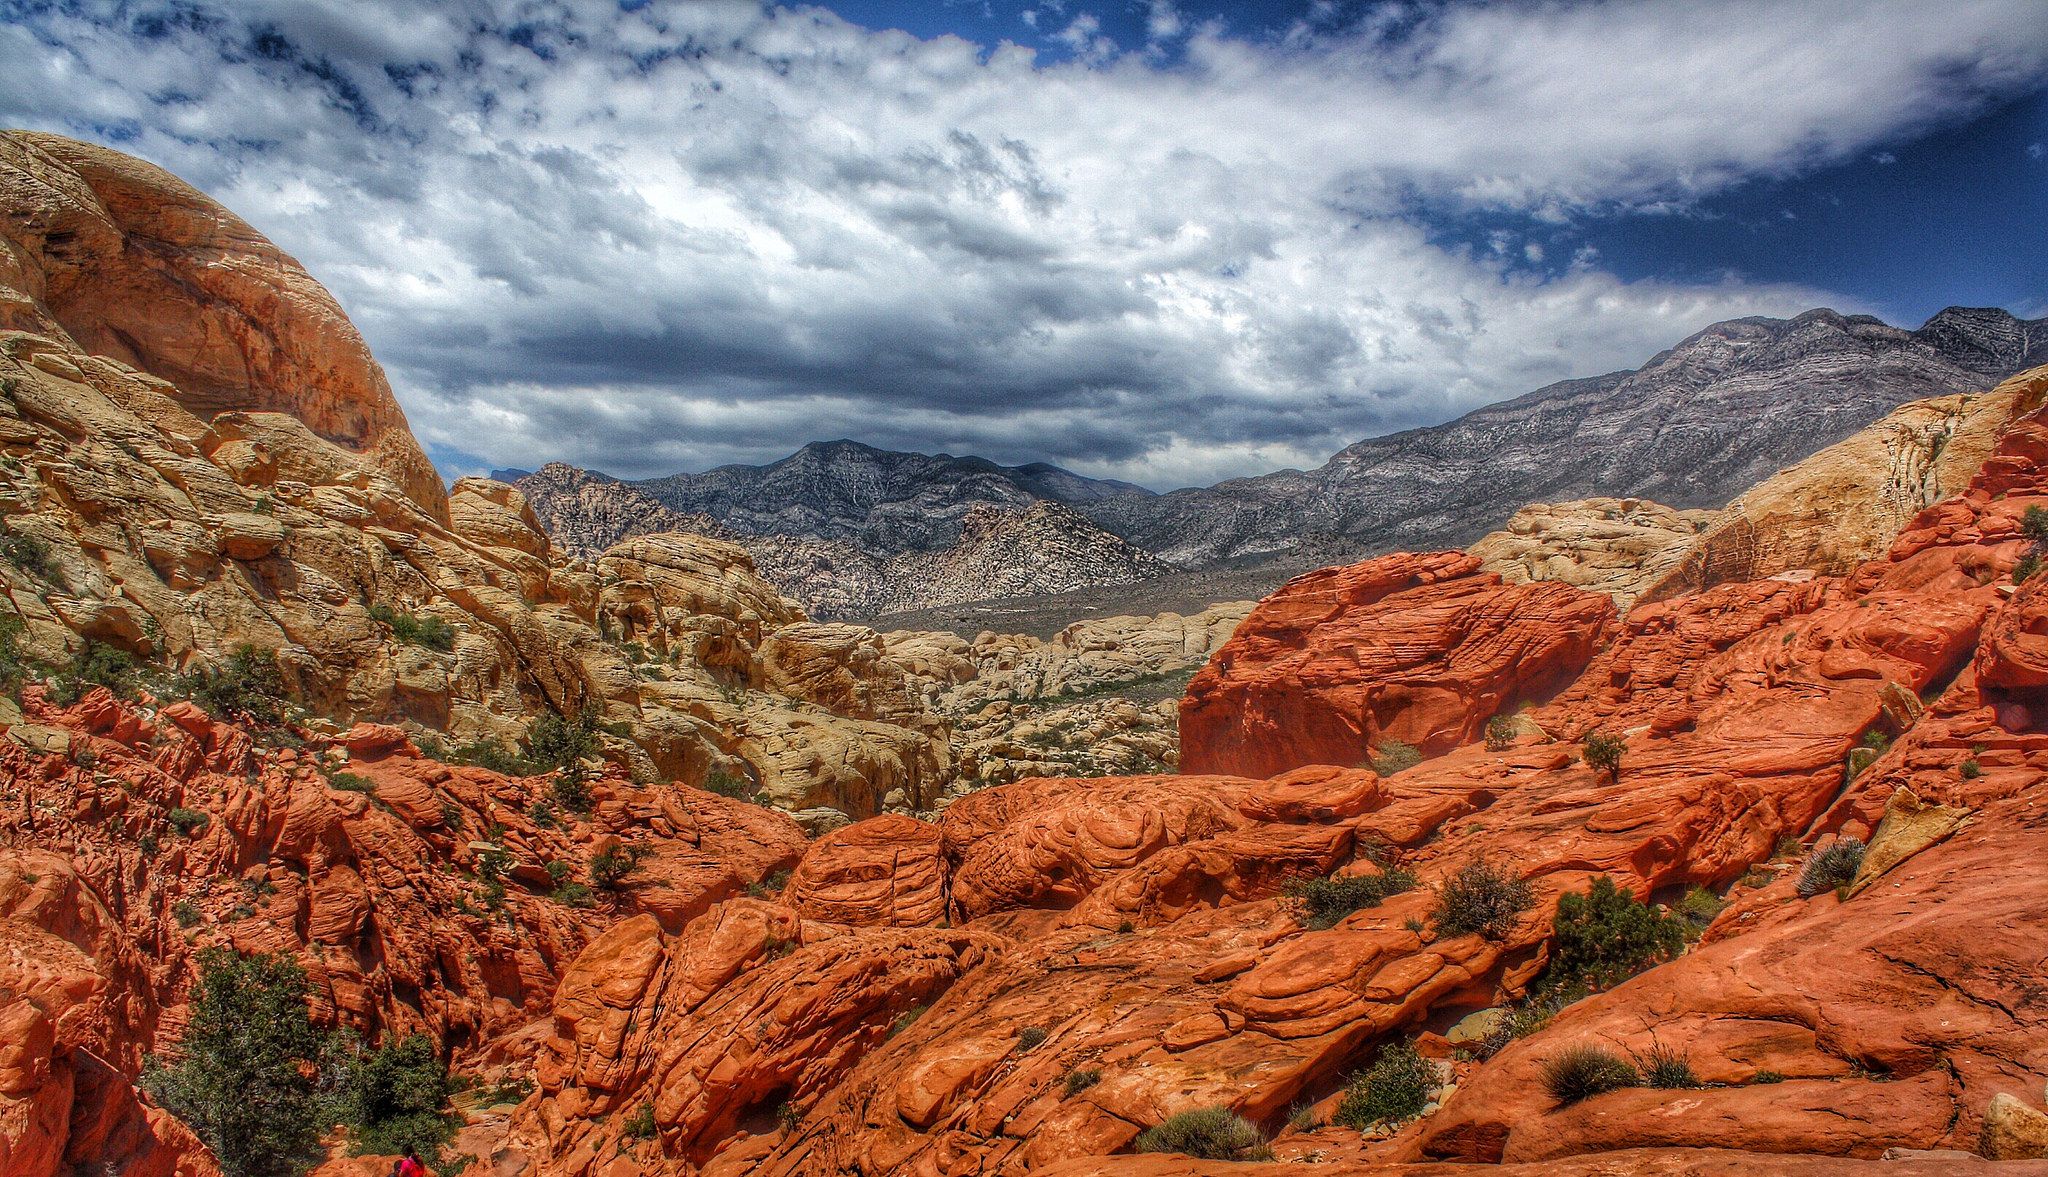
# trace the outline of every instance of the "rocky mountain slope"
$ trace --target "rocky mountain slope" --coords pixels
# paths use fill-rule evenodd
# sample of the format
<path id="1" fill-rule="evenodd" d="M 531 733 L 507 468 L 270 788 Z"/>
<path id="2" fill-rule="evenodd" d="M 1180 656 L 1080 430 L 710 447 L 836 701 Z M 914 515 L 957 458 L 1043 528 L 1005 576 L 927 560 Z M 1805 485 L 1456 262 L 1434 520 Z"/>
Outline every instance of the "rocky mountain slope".
<path id="1" fill-rule="evenodd" d="M 1523 507 L 1503 530 L 1485 536 L 1468 550 L 1509 582 L 1554 580 L 1608 594 L 1624 610 L 1638 599 L 1654 600 L 1730 581 L 1753 580 L 1797 570 L 1839 574 L 1885 551 L 1915 515 L 1968 483 L 2007 426 L 2048 399 L 2048 381 L 2030 371 L 1991 390 L 1909 402 L 1863 430 L 1762 481 L 1720 511 L 1680 511 L 1646 500 L 1594 499 Z"/>
<path id="2" fill-rule="evenodd" d="M 2048 362 L 2048 320 L 2021 321 L 2001 310 L 1949 308 L 1911 332 L 1872 319 L 1816 309 L 1790 320 L 1749 318 L 1712 325 L 1636 370 L 1553 385 L 1441 425 L 1358 442 L 1312 472 L 1287 471 L 1144 499 L 1115 499 L 1083 509 L 1106 528 L 1176 565 L 1291 553 L 1320 561 L 1391 548 L 1469 544 L 1528 503 L 1600 496 L 1653 499 L 1677 508 L 1717 508 L 1760 479 L 1866 426 L 1905 401 L 1981 390 L 2024 368 Z"/>
<path id="3" fill-rule="evenodd" d="M 1780 468 L 1850 435 L 1908 401 L 1977 391 L 2048 358 L 2048 320 L 2023 321 L 1996 309 L 1949 308 L 1913 332 L 1821 309 L 1787 320 L 1752 318 L 1714 324 L 1633 371 L 1562 382 L 1440 425 L 1358 442 L 1313 471 L 1286 471 L 1158 496 L 1127 484 L 1090 480 L 1047 466 L 1005 468 L 975 459 L 895 453 L 843 441 L 807 446 L 782 462 L 608 486 L 603 501 L 587 503 L 561 488 L 579 475 L 543 472 L 520 481 L 558 542 L 587 553 L 673 520 L 664 510 L 709 518 L 742 538 L 771 582 L 822 615 L 861 618 L 1006 595 L 1135 583 L 1159 566 L 1209 567 L 1228 561 L 1272 561 L 1303 569 L 1392 548 L 1469 544 L 1526 504 L 1592 496 L 1655 500 L 1680 510 L 1713 509 Z M 1036 501 L 1069 505 L 1088 522 L 1066 516 L 1056 544 L 971 551 L 961 542 L 966 516 L 992 505 L 1018 512 Z M 934 565 L 896 556 L 940 551 L 948 556 Z M 1049 557 L 1058 571 L 1035 577 L 1030 570 Z"/>
<path id="4" fill-rule="evenodd" d="M 746 553 L 724 542 L 675 533 L 629 541 L 590 564 L 555 553 L 519 491 L 484 479 L 463 479 L 448 491 L 431 471 L 364 343 L 315 281 L 233 214 L 160 170 L 101 148 L 31 133 L 1 133 L 0 151 L 0 594 L 25 627 L 29 653 L 51 663 L 126 656 L 170 674 L 225 666 L 244 645 L 274 661 L 293 700 L 336 722 L 406 722 L 458 745 L 480 740 L 514 747 L 539 715 L 593 712 L 607 754 L 648 779 L 738 778 L 788 809 L 871 815 L 892 797 L 927 805 L 950 775 L 941 722 L 877 656 L 875 635 L 815 626 L 755 574 Z"/>

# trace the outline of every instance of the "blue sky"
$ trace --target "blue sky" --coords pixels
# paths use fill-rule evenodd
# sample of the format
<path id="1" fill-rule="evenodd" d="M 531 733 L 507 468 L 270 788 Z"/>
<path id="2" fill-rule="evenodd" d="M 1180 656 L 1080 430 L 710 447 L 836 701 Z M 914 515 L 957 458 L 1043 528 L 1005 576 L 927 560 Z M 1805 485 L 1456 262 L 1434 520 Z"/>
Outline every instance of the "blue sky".
<path id="1" fill-rule="evenodd" d="M 1717 319 L 1830 306 L 1913 326 L 1949 303 L 2046 311 L 2048 28 L 2039 0 L 1667 0 L 1528 3 L 1152 0 L 846 0 L 823 7 L 717 0 L 0 0 L 0 121 L 98 139 L 162 164 L 211 193 L 297 256 L 341 299 L 385 365 L 416 430 L 449 473 L 561 459 L 631 477 L 773 458 L 818 437 L 1061 465 L 1163 488 L 1318 462 L 1358 437 L 1437 421 L 1551 381 L 1631 366 Z"/>

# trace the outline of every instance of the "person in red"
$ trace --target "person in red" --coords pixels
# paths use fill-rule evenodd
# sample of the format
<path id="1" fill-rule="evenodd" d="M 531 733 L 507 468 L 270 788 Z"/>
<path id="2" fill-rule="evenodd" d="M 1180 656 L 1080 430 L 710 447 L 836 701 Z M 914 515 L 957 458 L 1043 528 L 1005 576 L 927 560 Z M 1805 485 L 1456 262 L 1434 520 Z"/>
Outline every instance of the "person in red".
<path id="1" fill-rule="evenodd" d="M 427 1170 L 417 1157 L 416 1149 L 408 1146 L 399 1160 L 394 1163 L 391 1177 L 428 1177 Z"/>

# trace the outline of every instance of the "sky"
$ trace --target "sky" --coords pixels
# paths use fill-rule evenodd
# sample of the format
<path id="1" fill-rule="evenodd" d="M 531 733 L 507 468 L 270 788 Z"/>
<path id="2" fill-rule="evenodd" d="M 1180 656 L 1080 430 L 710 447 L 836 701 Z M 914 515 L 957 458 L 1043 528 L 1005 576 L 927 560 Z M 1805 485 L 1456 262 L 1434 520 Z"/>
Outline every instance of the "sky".
<path id="1" fill-rule="evenodd" d="M 562 460 L 632 478 L 774 459 L 813 439 L 1059 465 L 1164 489 L 1319 462 L 1359 438 L 1443 420 L 1560 379 L 1631 367 L 1716 320 L 1829 306 L 1912 327 L 1950 303 L 2048 315 L 2048 11 L 2039 0 L 1732 0 L 1474 3 L 1319 0 L 850 0 L 805 7 L 732 0 L 0 0 L 0 122 L 90 138 L 161 164 L 216 197 L 302 261 L 340 299 L 384 365 L 414 428 L 447 475 Z"/>

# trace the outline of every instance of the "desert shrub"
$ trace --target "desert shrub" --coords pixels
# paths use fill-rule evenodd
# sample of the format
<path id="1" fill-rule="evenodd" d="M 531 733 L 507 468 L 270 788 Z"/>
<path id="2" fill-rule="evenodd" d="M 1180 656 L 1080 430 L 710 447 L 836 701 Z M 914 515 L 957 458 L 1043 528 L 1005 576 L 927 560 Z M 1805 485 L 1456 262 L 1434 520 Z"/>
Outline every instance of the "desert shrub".
<path id="1" fill-rule="evenodd" d="M 553 804 L 574 813 L 588 814 L 592 807 L 592 799 L 588 788 L 587 775 L 579 764 L 572 764 L 557 770 L 550 784 L 549 797 Z"/>
<path id="2" fill-rule="evenodd" d="M 1982 772 L 1981 765 L 1977 759 L 1972 758 L 1962 763 L 1959 770 L 1961 777 L 1966 780 L 1979 778 Z"/>
<path id="3" fill-rule="evenodd" d="M 47 542 L 38 537 L 23 533 L 0 533 L 0 559 L 39 580 L 53 581 L 57 573 Z"/>
<path id="4" fill-rule="evenodd" d="M 1371 875 L 1345 876 L 1294 881 L 1287 884 L 1283 893 L 1293 902 L 1297 919 L 1307 928 L 1319 930 L 1329 928 L 1354 911 L 1376 906 L 1389 897 L 1412 889 L 1417 881 L 1412 873 L 1395 867 Z"/>
<path id="5" fill-rule="evenodd" d="M 1503 715 L 1496 715 L 1489 720 L 1485 729 L 1485 745 L 1488 750 L 1502 751 L 1512 747 L 1516 737 L 1516 724 L 1511 716 Z"/>
<path id="6" fill-rule="evenodd" d="M 2022 514 L 2020 525 L 2022 534 L 2037 547 L 2048 546 L 2048 510 L 2037 505 L 2027 507 Z"/>
<path id="7" fill-rule="evenodd" d="M 1649 1087 L 1665 1089 L 1685 1089 L 1696 1088 L 1702 1085 L 1690 1064 L 1689 1057 L 1684 1052 L 1654 1042 L 1648 1050 L 1633 1056 L 1634 1065 L 1641 1077 L 1642 1084 Z"/>
<path id="8" fill-rule="evenodd" d="M 1889 749 L 1891 741 L 1889 736 L 1881 730 L 1873 729 L 1864 734 L 1859 743 L 1861 747 L 1880 753 Z"/>
<path id="9" fill-rule="evenodd" d="M 326 775 L 327 782 L 333 789 L 362 793 L 374 793 L 376 788 L 370 780 L 358 774 L 345 771 L 335 771 Z"/>
<path id="10" fill-rule="evenodd" d="M 558 829 L 562 827 L 562 822 L 553 804 L 548 799 L 535 799 L 526 812 L 528 817 L 537 827 L 549 829 Z"/>
<path id="11" fill-rule="evenodd" d="M 1017 1035 L 1018 1050 L 1029 1051 L 1042 1044 L 1048 1036 L 1048 1032 L 1045 1028 L 1037 1026 L 1028 1026 L 1021 1029 Z"/>
<path id="12" fill-rule="evenodd" d="M 1587 893 L 1563 895 L 1558 904 L 1550 961 L 1544 975 L 1543 987 L 1594 990 L 1610 987 L 1655 964 L 1671 959 L 1682 952 L 1686 939 L 1682 920 L 1662 914 L 1618 887 L 1605 875 L 1593 879 Z"/>
<path id="13" fill-rule="evenodd" d="M 211 1148 L 229 1177 L 296 1177 L 318 1156 L 325 1115 L 315 1078 L 325 1042 L 309 1021 L 306 974 L 286 956 L 242 955 L 218 947 L 199 954 L 200 977 L 192 992 L 190 1019 L 170 1065 L 152 1058 L 144 1069 L 143 1085 L 157 1103 L 184 1121 Z"/>
<path id="14" fill-rule="evenodd" d="M 749 800 L 753 798 L 755 788 L 752 781 L 743 775 L 731 773 L 722 769 L 712 769 L 707 775 L 703 786 L 704 790 L 725 798 L 737 800 Z"/>
<path id="15" fill-rule="evenodd" d="M 451 625 L 442 618 L 432 615 L 417 615 L 399 611 L 382 604 L 373 604 L 366 609 L 372 619 L 388 627 L 396 641 L 442 652 L 451 651 L 456 634 Z"/>
<path id="16" fill-rule="evenodd" d="M 1815 850 L 1808 858 L 1795 887 L 1796 893 L 1803 898 L 1810 898 L 1823 892 L 1846 886 L 1852 881 L 1862 862 L 1866 848 L 1859 838 L 1845 836 L 1837 838 L 1825 848 Z"/>
<path id="17" fill-rule="evenodd" d="M 623 845 L 592 855 L 587 864 L 587 871 L 593 886 L 606 890 L 616 889 L 637 867 L 648 850 L 645 846 L 639 844 Z"/>
<path id="18" fill-rule="evenodd" d="M 1070 1098 L 1098 1083 L 1102 1077 L 1099 1069 L 1089 1068 L 1070 1070 L 1063 1079 L 1063 1090 L 1066 1097 Z"/>
<path id="19" fill-rule="evenodd" d="M 1420 751 L 1412 745 L 1396 739 L 1385 739 L 1380 742 L 1372 755 L 1370 765 L 1379 776 L 1390 776 L 1419 764 L 1423 758 Z"/>
<path id="20" fill-rule="evenodd" d="M 1483 859 L 1475 859 L 1439 887 L 1437 902 L 1431 914 L 1439 934 L 1449 937 L 1476 932 L 1490 939 L 1503 940 L 1512 929 L 1517 915 L 1534 904 L 1534 895 L 1530 884 Z"/>
<path id="21" fill-rule="evenodd" d="M 1640 1084 L 1641 1078 L 1633 1064 L 1609 1051 L 1589 1044 L 1577 1044 L 1567 1048 L 1546 1062 L 1542 1070 L 1544 1086 L 1560 1105 L 1569 1105 L 1598 1094 Z"/>
<path id="22" fill-rule="evenodd" d="M 454 1087 L 430 1037 L 415 1034 L 373 1050 L 360 1052 L 347 1062 L 336 1102 L 340 1119 L 350 1127 L 350 1150 L 357 1155 L 392 1155 L 413 1147 L 430 1166 L 437 1164 L 441 1149 L 452 1139 L 460 1121 L 446 1110 Z"/>
<path id="23" fill-rule="evenodd" d="M 593 906 L 594 896 L 589 886 L 579 882 L 565 882 L 555 887 L 549 896 L 553 900 L 573 908 L 587 908 Z"/>
<path id="24" fill-rule="evenodd" d="M 244 719 L 260 724 L 275 724 L 283 719 L 285 690 L 282 676 L 276 667 L 275 653 L 245 643 L 235 648 L 220 665 L 198 667 L 180 679 L 177 690 L 215 718 Z"/>
<path id="25" fill-rule="evenodd" d="M 1582 757 L 1588 766 L 1605 773 L 1613 780 L 1617 780 L 1626 746 L 1622 738 L 1601 732 L 1587 733 L 1582 742 Z"/>
<path id="26" fill-rule="evenodd" d="M 61 706 L 73 703 L 95 687 L 104 686 L 120 697 L 130 697 L 140 670 L 134 658 L 126 652 L 89 639 L 66 665 L 54 672 L 46 681 L 46 698 Z"/>
<path id="27" fill-rule="evenodd" d="M 622 1134 L 631 1139 L 645 1139 L 653 1137 L 656 1131 L 656 1124 L 652 1102 L 643 1102 L 622 1125 Z"/>
<path id="28" fill-rule="evenodd" d="M 1263 1133 L 1253 1124 L 1226 1107 L 1215 1106 L 1178 1113 L 1160 1124 L 1144 1131 L 1136 1138 L 1135 1147 L 1140 1153 L 1176 1153 L 1200 1159 L 1223 1161 L 1268 1160 L 1272 1155 Z"/>
<path id="29" fill-rule="evenodd" d="M 1786 1077 L 1783 1073 L 1772 1070 L 1758 1070 L 1753 1077 L 1753 1082 L 1759 1084 L 1775 1084 L 1784 1082 Z"/>
<path id="30" fill-rule="evenodd" d="M 526 740 L 531 762 L 542 769 L 566 769 L 595 754 L 598 749 L 599 718 L 594 709 L 586 707 L 573 717 L 551 710 L 538 717 L 529 725 Z"/>
<path id="31" fill-rule="evenodd" d="M 177 807 L 170 810 L 167 815 L 167 820 L 182 833 L 188 836 L 193 836 L 211 822 L 210 816 L 202 811 L 184 807 Z"/>
<path id="32" fill-rule="evenodd" d="M 2040 554 L 2030 551 L 2022 556 L 2016 563 L 2011 573 L 2011 582 L 2016 585 L 2025 583 L 2041 570 L 2042 558 Z"/>
<path id="33" fill-rule="evenodd" d="M 29 678 L 35 667 L 23 648 L 25 624 L 18 616 L 0 616 L 0 690 L 13 696 Z"/>
<path id="34" fill-rule="evenodd" d="M 889 1032 L 889 1037 L 893 1037 L 912 1025 L 928 1010 L 929 1006 L 919 1003 L 908 1007 L 892 1022 Z"/>
<path id="35" fill-rule="evenodd" d="M 1508 1016 L 1498 1020 L 1489 1032 L 1474 1044 L 1474 1052 L 1480 1059 L 1489 1059 L 1517 1039 L 1528 1036 L 1543 1028 L 1566 1006 L 1586 995 L 1580 990 L 1556 989 L 1532 993 L 1523 1003 L 1509 1008 Z"/>
<path id="36" fill-rule="evenodd" d="M 448 764 L 475 766 L 507 776 L 520 776 L 531 775 L 537 771 L 536 766 L 510 750 L 499 740 L 482 738 L 451 747 L 444 746 L 428 737 L 420 742 L 421 750 L 431 757 Z"/>
<path id="37" fill-rule="evenodd" d="M 1676 906 L 1676 914 L 1683 923 L 1688 938 L 1697 938 L 1727 906 L 1727 902 L 1713 891 L 1703 886 L 1697 886 L 1689 889 Z"/>
<path id="38" fill-rule="evenodd" d="M 1436 1072 L 1433 1064 L 1422 1058 L 1410 1042 L 1383 1045 L 1371 1067 L 1352 1078 L 1332 1118 L 1335 1123 L 1361 1131 L 1382 1123 L 1398 1124 L 1421 1115 L 1436 1084 Z"/>
<path id="39" fill-rule="evenodd" d="M 197 906 L 189 899 L 181 899 L 174 904 L 171 910 L 172 915 L 180 927 L 189 929 L 199 923 L 201 919 L 201 913 Z"/>

